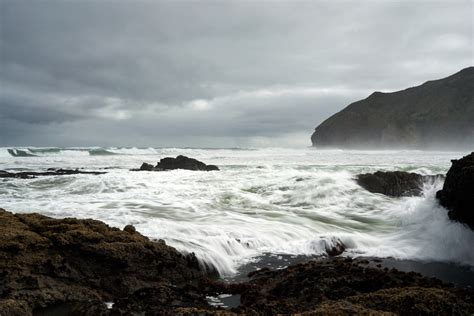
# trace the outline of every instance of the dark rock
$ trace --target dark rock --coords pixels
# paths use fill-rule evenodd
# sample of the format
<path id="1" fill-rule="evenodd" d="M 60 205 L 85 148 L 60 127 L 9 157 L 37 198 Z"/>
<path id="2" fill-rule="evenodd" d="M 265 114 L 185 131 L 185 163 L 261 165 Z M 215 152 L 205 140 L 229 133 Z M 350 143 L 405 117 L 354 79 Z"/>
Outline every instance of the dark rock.
<path id="1" fill-rule="evenodd" d="M 371 293 L 362 294 L 350 297 L 347 300 L 352 303 L 367 308 L 380 311 L 383 310 L 392 312 L 396 315 L 431 315 L 435 314 L 442 315 L 463 315 L 470 310 L 472 310 L 472 306 L 461 299 L 457 298 L 455 294 L 446 289 L 434 288 L 412 287 L 405 287 L 401 290 L 396 288 L 384 289 Z"/>
<path id="2" fill-rule="evenodd" d="M 88 315 L 101 316 L 106 316 L 110 315 L 110 311 L 107 308 L 104 302 L 91 300 L 86 302 L 70 302 L 60 303 L 48 306 L 44 308 L 38 308 L 33 311 L 33 315 L 49 315 L 53 316 L 57 315 L 78 316 Z"/>
<path id="3" fill-rule="evenodd" d="M 448 216 L 452 219 L 467 224 L 474 230 L 474 152 L 458 160 L 452 160 L 452 165 L 447 174 L 445 182 L 442 190 L 438 191 L 436 195 L 439 200 L 440 204 L 449 210 Z"/>
<path id="4" fill-rule="evenodd" d="M 253 274 L 248 286 L 241 293 L 241 305 L 236 311 L 244 314 L 253 311 L 266 315 L 284 314 L 285 315 L 306 312 L 306 315 L 321 315 L 334 314 L 335 310 L 343 315 L 350 314 L 361 314 L 368 315 L 375 311 L 380 315 L 404 314 L 417 315 L 446 314 L 469 315 L 474 312 L 474 289 L 462 289 L 451 286 L 433 278 L 427 278 L 415 273 L 409 273 L 393 270 L 385 271 L 381 269 L 373 268 L 340 258 L 329 258 L 321 260 L 295 265 L 282 270 L 264 271 L 258 271 Z M 352 313 L 348 312 L 352 304 L 358 306 Z"/>
<path id="5" fill-rule="evenodd" d="M 45 172 L 32 172 L 28 171 L 20 172 L 13 173 L 2 170 L 0 170 L 0 178 L 13 178 L 30 179 L 35 178 L 41 176 L 54 176 L 69 175 L 84 174 L 97 175 L 104 174 L 107 172 L 89 171 L 84 171 L 77 169 L 71 170 L 73 169 L 58 169 L 50 168 Z"/>
<path id="6" fill-rule="evenodd" d="M 185 156 L 180 155 L 175 158 L 167 157 L 160 160 L 156 166 L 156 168 L 167 170 L 181 169 L 192 170 L 208 171 L 213 170 L 219 170 L 217 166 L 209 165 L 209 166 L 202 162 L 192 158 L 189 158 Z"/>
<path id="7" fill-rule="evenodd" d="M 66 315 L 71 316 L 80 316 L 87 315 L 102 316 L 106 316 L 111 314 L 107 308 L 104 302 L 98 301 L 90 301 L 85 304 L 82 302 L 75 302 L 70 304 L 70 309 Z M 54 313 L 49 315 L 55 315 Z"/>
<path id="8" fill-rule="evenodd" d="M 393 197 L 410 196 L 418 196 L 422 195 L 423 190 L 423 182 L 426 181 L 438 179 L 442 179 L 443 175 L 427 176 L 423 176 L 418 174 L 399 171 L 386 172 L 378 171 L 374 173 L 362 174 L 357 176 L 356 180 L 358 184 L 367 190 L 373 193 L 379 193 Z"/>
<path id="9" fill-rule="evenodd" d="M 341 254 L 345 251 L 346 247 L 342 241 L 336 238 L 332 238 L 328 240 L 323 238 L 321 240 L 324 246 L 327 255 L 331 257 L 340 255 Z"/>
<path id="10" fill-rule="evenodd" d="M 357 304 L 352 303 L 348 301 L 325 301 L 318 305 L 315 309 L 300 314 L 298 315 L 305 316 L 315 316 L 338 315 L 359 315 L 382 316 L 396 316 L 396 314 L 379 310 L 370 309 Z"/>
<path id="11" fill-rule="evenodd" d="M 271 271 L 271 269 L 267 267 L 265 267 L 259 270 L 249 272 L 247 276 L 250 278 L 252 278 L 256 275 L 258 275 L 256 274 L 262 275 L 262 273 L 269 272 Z"/>
<path id="12" fill-rule="evenodd" d="M 207 165 L 204 163 L 195 159 L 180 155 L 175 158 L 169 157 L 163 158 L 159 161 L 155 167 L 147 163 L 143 163 L 140 169 L 131 169 L 131 171 L 161 171 L 181 169 L 197 171 L 217 171 L 220 169 L 214 165 Z"/>
<path id="13" fill-rule="evenodd" d="M 472 148 L 474 136 L 474 67 L 469 67 L 446 78 L 426 82 L 423 85 L 391 93 L 375 92 L 365 99 L 353 103 L 324 121 L 315 130 L 311 138 L 313 146 L 322 147 L 353 148 L 386 148 L 390 149 L 397 148 L 437 149 L 442 148 L 459 149 Z"/>
<path id="14" fill-rule="evenodd" d="M 31 315 L 32 311 L 30 307 L 26 301 L 19 300 L 15 299 L 0 299 L 0 315 L 11 316 L 18 316 Z"/>
<path id="15" fill-rule="evenodd" d="M 126 225 L 123 230 L 131 234 L 133 234 L 137 232 L 134 226 L 132 225 Z"/>
<path id="16" fill-rule="evenodd" d="M 152 288 L 144 288 L 136 291 L 127 297 L 123 298 L 117 300 L 113 307 L 113 311 L 123 311 L 146 312 L 152 315 L 160 315 L 164 314 L 172 308 L 187 307 L 192 307 L 209 308 L 205 296 L 203 296 L 200 290 L 194 286 L 189 284 L 181 287 L 171 286 L 167 284 L 161 284 Z"/>
<path id="17" fill-rule="evenodd" d="M 215 165 L 207 165 L 206 167 L 206 171 L 219 171 L 219 168 Z"/>
<path id="18" fill-rule="evenodd" d="M 124 230 L 112 228 L 99 221 L 69 218 L 63 219 L 54 219 L 37 214 L 13 214 L 0 209 L 0 315 L 102 315 L 267 315 L 300 313 L 304 315 L 351 314 L 383 315 L 406 314 L 421 315 L 438 314 L 471 315 L 474 311 L 474 290 L 470 288 L 460 288 L 413 272 L 407 273 L 392 269 L 373 268 L 349 258 L 328 258 L 296 265 L 280 270 L 263 269 L 249 274 L 250 280 L 242 283 L 227 283 L 207 278 L 194 255 L 184 255 L 162 242 L 153 242 L 137 232 L 128 224 Z M 239 296 L 241 304 L 230 310 L 209 306 L 205 297 L 229 294 Z M 107 309 L 103 302 L 114 302 L 112 309 Z"/>
<path id="19" fill-rule="evenodd" d="M 200 278 L 207 274 L 201 268 L 194 254 L 184 255 L 162 242 L 154 242 L 136 232 L 130 234 L 131 228 L 126 231 L 110 227 L 100 221 L 92 220 L 80 220 L 72 218 L 54 219 L 37 214 L 12 214 L 0 208 L 0 298 L 0 311 L 11 311 L 25 309 L 29 311 L 70 302 L 99 302 L 111 301 L 128 295 L 142 288 L 151 288 L 164 284 L 168 286 L 184 286 L 189 282 Z M 4 315 L 15 314 L 9 312 Z"/>
<path id="20" fill-rule="evenodd" d="M 140 170 L 148 171 L 152 171 L 154 168 L 154 166 L 150 164 L 144 162 L 144 164 L 143 162 L 140 168 Z"/>

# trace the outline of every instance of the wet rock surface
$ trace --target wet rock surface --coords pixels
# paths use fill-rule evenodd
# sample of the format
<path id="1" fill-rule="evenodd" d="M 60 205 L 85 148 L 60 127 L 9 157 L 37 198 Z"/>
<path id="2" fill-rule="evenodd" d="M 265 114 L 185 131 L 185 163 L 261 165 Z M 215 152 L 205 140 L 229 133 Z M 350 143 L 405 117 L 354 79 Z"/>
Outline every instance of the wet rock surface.
<path id="1" fill-rule="evenodd" d="M 154 171 L 155 167 L 151 164 L 150 164 L 143 162 L 141 166 L 138 170 L 145 171 Z"/>
<path id="2" fill-rule="evenodd" d="M 441 179 L 445 176 L 441 175 L 425 176 L 419 174 L 400 171 L 392 171 L 386 172 L 378 171 L 374 173 L 361 174 L 357 176 L 356 180 L 358 184 L 367 190 L 373 193 L 380 193 L 385 195 L 394 197 L 409 196 L 418 196 L 422 195 L 423 189 L 423 181 L 433 181 L 437 179 Z"/>
<path id="3" fill-rule="evenodd" d="M 470 289 L 462 289 L 453 287 L 433 278 L 427 278 L 413 272 L 407 273 L 392 269 L 371 268 L 360 262 L 345 258 L 332 258 L 295 265 L 283 270 L 272 271 L 264 270 L 253 274 L 252 278 L 248 283 L 250 287 L 241 295 L 242 311 L 258 311 L 264 314 L 289 314 L 301 312 L 318 315 L 331 314 L 347 311 L 367 314 L 374 311 L 380 314 L 386 313 L 403 314 L 453 314 L 462 315 L 472 313 L 474 309 L 474 291 Z"/>
<path id="4" fill-rule="evenodd" d="M 0 315 L 11 315 L 4 310 L 10 311 L 24 309 L 31 311 L 53 305 L 70 302 L 105 302 L 130 295 L 136 291 L 145 288 L 165 287 L 179 291 L 180 287 L 205 275 L 194 255 L 183 255 L 162 241 L 154 242 L 136 232 L 129 226 L 126 231 L 110 227 L 99 221 L 68 218 L 59 220 L 36 214 L 12 214 L 0 208 L 0 298 Z"/>
<path id="5" fill-rule="evenodd" d="M 441 205 L 445 207 L 449 210 L 448 216 L 452 219 L 467 224 L 474 230 L 474 152 L 458 160 L 452 160 L 452 165 L 447 174 L 445 182 L 442 190 L 438 191 L 436 196 L 439 200 Z"/>
<path id="6" fill-rule="evenodd" d="M 156 167 L 165 170 L 183 169 L 190 170 L 198 170 L 203 171 L 220 170 L 214 165 L 207 165 L 204 163 L 195 159 L 180 155 L 175 158 L 168 157 L 161 159 L 158 163 Z"/>
<path id="7" fill-rule="evenodd" d="M 16 172 L 11 172 L 0 170 L 0 178 L 13 178 L 30 179 L 35 178 L 41 176 L 54 176 L 69 175 L 84 174 L 97 175 L 104 174 L 107 172 L 89 171 L 85 171 L 77 169 L 53 169 L 49 169 L 44 172 L 34 172 L 30 171 Z"/>
<path id="8" fill-rule="evenodd" d="M 304 315 L 350 314 L 396 315 L 401 314 L 444 314 L 465 315 L 474 313 L 474 290 L 450 285 L 433 278 L 427 278 L 413 272 L 407 273 L 394 269 L 371 267 L 368 260 L 355 260 L 339 257 L 320 259 L 294 265 L 284 269 L 264 269 L 250 273 L 248 280 L 241 282 L 227 283 L 209 277 L 211 271 L 204 271 L 194 255 L 182 255 L 162 241 L 154 242 L 143 236 L 129 224 L 122 231 L 95 220 L 55 219 L 37 214 L 12 214 L 0 208 L 0 315 L 162 315 L 171 314 L 194 315 L 267 315 L 300 313 Z M 231 294 L 241 302 L 227 309 L 209 305 L 209 297 L 224 297 Z"/>
<path id="9" fill-rule="evenodd" d="M 319 241 L 321 245 L 324 249 L 327 255 L 331 257 L 340 255 L 346 250 L 346 246 L 345 245 L 339 238 L 333 237 L 329 238 L 325 237 L 321 237 Z"/>
<path id="10" fill-rule="evenodd" d="M 163 158 L 158 162 L 156 166 L 144 162 L 139 169 L 132 169 L 132 171 L 161 171 L 181 169 L 187 170 L 200 171 L 217 171 L 220 169 L 214 165 L 208 165 L 196 159 L 180 155 L 175 158 L 169 157 Z"/>

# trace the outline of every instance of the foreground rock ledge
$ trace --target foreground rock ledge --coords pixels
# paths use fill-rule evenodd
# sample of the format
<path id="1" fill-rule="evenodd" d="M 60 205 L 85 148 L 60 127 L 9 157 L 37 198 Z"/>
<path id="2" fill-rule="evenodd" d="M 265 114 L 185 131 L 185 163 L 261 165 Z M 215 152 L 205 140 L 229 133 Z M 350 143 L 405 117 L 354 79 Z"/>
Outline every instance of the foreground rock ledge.
<path id="1" fill-rule="evenodd" d="M 184 255 L 166 245 L 164 241 L 153 242 L 135 231 L 129 225 L 125 231 L 110 227 L 100 221 L 69 218 L 59 220 L 36 214 L 13 214 L 0 208 L 0 315 L 11 315 L 17 307 L 21 312 L 17 315 L 27 315 L 39 308 L 69 302 L 98 302 L 113 301 L 117 298 L 127 296 L 142 288 L 173 288 L 178 292 L 181 287 L 205 275 L 194 255 Z"/>
<path id="2" fill-rule="evenodd" d="M 443 189 L 437 192 L 436 196 L 439 200 L 441 205 L 449 209 L 449 217 L 454 220 L 467 224 L 474 230 L 474 151 L 472 153 L 458 160 L 452 160 L 452 165 L 447 174 Z"/>
<path id="3" fill-rule="evenodd" d="M 232 315 L 264 315 L 284 314 L 321 315 L 336 314 L 393 315 L 402 314 L 425 315 L 431 314 L 468 315 L 474 313 L 474 291 L 446 284 L 436 279 L 423 277 L 416 273 L 409 273 L 367 266 L 369 261 L 341 258 L 329 258 L 291 266 L 286 269 L 273 271 L 265 269 L 249 274 L 250 280 L 242 283 L 228 284 L 209 279 L 209 273 L 200 267 L 194 255 L 182 255 L 162 241 L 153 242 L 136 232 L 133 226 L 128 225 L 122 230 L 110 227 L 97 220 L 55 219 L 37 214 L 13 214 L 0 208 L 0 308 L 0 315 L 30 315 L 44 307 L 52 308 L 59 306 L 67 309 L 67 315 Z M 208 306 L 205 296 L 216 296 L 220 294 L 240 294 L 240 305 L 230 310 Z M 114 302 L 112 309 L 107 309 L 104 302 Z"/>
<path id="4" fill-rule="evenodd" d="M 368 262 L 364 260 L 355 261 L 349 258 L 333 258 L 291 266 L 286 269 L 273 271 L 264 270 L 254 273 L 250 282 L 252 286 L 242 296 L 242 304 L 249 310 L 257 311 L 261 314 L 291 314 L 304 312 L 303 315 L 326 315 L 330 314 L 345 315 L 361 314 L 366 315 L 427 315 L 436 314 L 441 315 L 454 314 L 458 315 L 469 314 L 474 311 L 474 291 L 451 287 L 434 278 L 427 278 L 413 272 L 407 273 L 392 269 L 383 269 L 371 268 L 367 266 Z"/>

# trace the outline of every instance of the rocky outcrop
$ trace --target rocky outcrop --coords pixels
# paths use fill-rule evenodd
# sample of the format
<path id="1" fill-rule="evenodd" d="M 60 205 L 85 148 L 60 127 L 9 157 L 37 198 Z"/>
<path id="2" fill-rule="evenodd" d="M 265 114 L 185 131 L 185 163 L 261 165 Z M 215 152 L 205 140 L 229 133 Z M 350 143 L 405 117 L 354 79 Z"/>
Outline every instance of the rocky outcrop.
<path id="1" fill-rule="evenodd" d="M 195 256 L 181 254 L 161 241 L 153 242 L 139 233 L 129 224 L 122 230 L 110 227 L 97 220 L 55 219 L 37 214 L 12 214 L 0 208 L 0 311 L 0 315 L 30 315 L 34 313 L 54 315 L 224 315 L 267 315 L 300 313 L 306 315 L 349 314 L 391 315 L 400 314 L 427 315 L 432 314 L 469 315 L 474 312 L 474 290 L 470 288 L 459 288 L 413 272 L 407 273 L 393 269 L 370 267 L 370 261 L 345 258 L 327 258 L 296 265 L 280 270 L 263 269 L 249 274 L 250 280 L 242 283 L 227 283 L 207 278 L 209 272 L 200 267 Z M 234 295 L 238 303 L 230 311 L 209 305 L 207 298 L 222 294 Z M 105 302 L 114 303 L 107 308 Z"/>
<path id="2" fill-rule="evenodd" d="M 220 169 L 214 165 L 208 165 L 196 159 L 180 155 L 175 158 L 169 157 L 163 158 L 158 162 L 156 166 L 149 164 L 144 162 L 139 169 L 132 169 L 132 171 L 163 171 L 181 169 L 197 171 L 217 171 Z"/>
<path id="3" fill-rule="evenodd" d="M 117 228 L 112 228 L 99 221 L 93 220 L 81 220 L 70 218 L 59 220 L 36 214 L 12 214 L 0 208 L 0 315 L 11 315 L 15 310 L 28 311 L 24 316 L 36 309 L 61 304 L 72 304 L 76 302 L 101 302 L 112 301 L 132 294 L 141 289 L 148 288 L 161 288 L 176 292 L 206 274 L 200 267 L 194 254 L 184 255 L 160 241 L 154 242 L 138 233 L 129 225 L 125 231 Z"/>
<path id="4" fill-rule="evenodd" d="M 68 175 L 85 174 L 96 175 L 105 174 L 106 172 L 89 171 L 85 171 L 77 169 L 71 170 L 73 169 L 57 169 L 51 168 L 44 172 L 32 172 L 28 171 L 18 172 L 11 172 L 0 170 L 0 178 L 13 178 L 30 179 L 35 178 L 41 176 L 55 176 Z"/>
<path id="5" fill-rule="evenodd" d="M 448 209 L 450 218 L 469 225 L 474 230 L 474 152 L 458 160 L 452 160 L 452 165 L 447 174 L 445 182 L 442 190 L 438 191 L 436 195 L 439 200 L 440 204 Z"/>
<path id="6" fill-rule="evenodd" d="M 365 99 L 351 104 L 339 112 L 327 119 L 317 127 L 311 138 L 313 146 L 322 147 L 351 148 L 385 148 L 389 149 L 398 148 L 435 149 L 442 148 L 463 149 L 472 147 L 474 135 L 474 67 L 470 67 L 446 78 L 427 82 L 420 86 L 392 93 L 375 92 Z"/>
<path id="7" fill-rule="evenodd" d="M 267 315 L 300 313 L 304 311 L 308 315 L 346 314 L 351 309 L 347 306 L 355 305 L 355 309 L 359 314 L 370 315 L 389 315 L 402 313 L 411 315 L 450 314 L 462 315 L 472 313 L 474 309 L 474 291 L 458 289 L 449 286 L 436 279 L 423 277 L 419 274 L 413 272 L 407 273 L 396 270 L 370 268 L 349 258 L 332 258 L 295 265 L 282 270 L 262 270 L 254 273 L 248 287 L 241 296 L 241 309 L 247 313 L 254 311 Z"/>
<path id="8" fill-rule="evenodd" d="M 385 195 L 394 197 L 409 196 L 418 196 L 422 195 L 423 189 L 423 181 L 433 181 L 437 179 L 442 179 L 444 175 L 425 176 L 414 173 L 411 173 L 399 171 L 392 171 L 386 172 L 378 171 L 374 173 L 361 174 L 357 176 L 356 180 L 358 184 L 367 190 L 373 193 L 380 193 Z"/>
<path id="9" fill-rule="evenodd" d="M 175 158 L 168 157 L 161 159 L 158 163 L 156 167 L 157 168 L 165 170 L 183 169 L 190 170 L 196 170 L 205 171 L 218 170 L 218 167 L 214 165 L 207 165 L 204 163 L 195 159 L 180 155 Z"/>
<path id="10" fill-rule="evenodd" d="M 150 164 L 143 162 L 140 168 L 139 169 L 139 170 L 144 171 L 154 171 L 155 167 L 151 164 Z"/>

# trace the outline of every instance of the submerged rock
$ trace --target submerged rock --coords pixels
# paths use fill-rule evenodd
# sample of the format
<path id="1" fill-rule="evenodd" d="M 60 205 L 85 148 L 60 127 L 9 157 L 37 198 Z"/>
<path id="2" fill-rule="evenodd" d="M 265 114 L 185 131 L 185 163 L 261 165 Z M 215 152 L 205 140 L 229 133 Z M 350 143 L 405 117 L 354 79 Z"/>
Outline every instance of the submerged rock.
<path id="1" fill-rule="evenodd" d="M 54 176 L 69 175 L 84 174 L 97 175 L 104 174 L 107 172 L 89 171 L 84 171 L 77 169 L 57 169 L 51 168 L 44 172 L 29 172 L 31 171 L 15 172 L 17 173 L 0 170 L 0 178 L 13 178 L 30 179 L 35 178 L 39 176 Z"/>
<path id="2" fill-rule="evenodd" d="M 208 165 L 198 160 L 184 156 L 180 155 L 175 158 L 169 157 L 163 158 L 158 162 L 156 166 L 149 164 L 144 162 L 139 169 L 132 169 L 132 171 L 161 171 L 181 169 L 197 171 L 217 171 L 220 169 L 214 165 Z"/>
<path id="3" fill-rule="evenodd" d="M 445 182 L 442 190 L 438 191 L 436 195 L 439 200 L 441 205 L 445 207 L 449 210 L 448 216 L 452 219 L 467 224 L 474 230 L 474 152 L 458 160 L 452 160 L 452 165 L 447 174 Z"/>
<path id="4" fill-rule="evenodd" d="M 367 190 L 373 193 L 380 193 L 385 195 L 394 197 L 409 196 L 420 196 L 423 192 L 423 182 L 429 180 L 442 179 L 443 175 L 425 176 L 419 174 L 400 171 L 390 171 L 386 172 L 378 171 L 374 173 L 361 174 L 357 176 L 356 180 L 358 184 Z"/>
<path id="5" fill-rule="evenodd" d="M 318 242 L 320 246 L 324 249 L 327 255 L 331 257 L 340 255 L 341 254 L 345 251 L 346 247 L 345 245 L 339 238 L 333 237 L 327 238 L 329 237 L 321 237 Z"/>
<path id="6" fill-rule="evenodd" d="M 345 251 L 346 248 L 343 242 L 339 240 L 335 243 L 331 244 L 326 244 L 325 250 L 329 257 L 330 256 L 337 256 L 341 254 Z"/>

